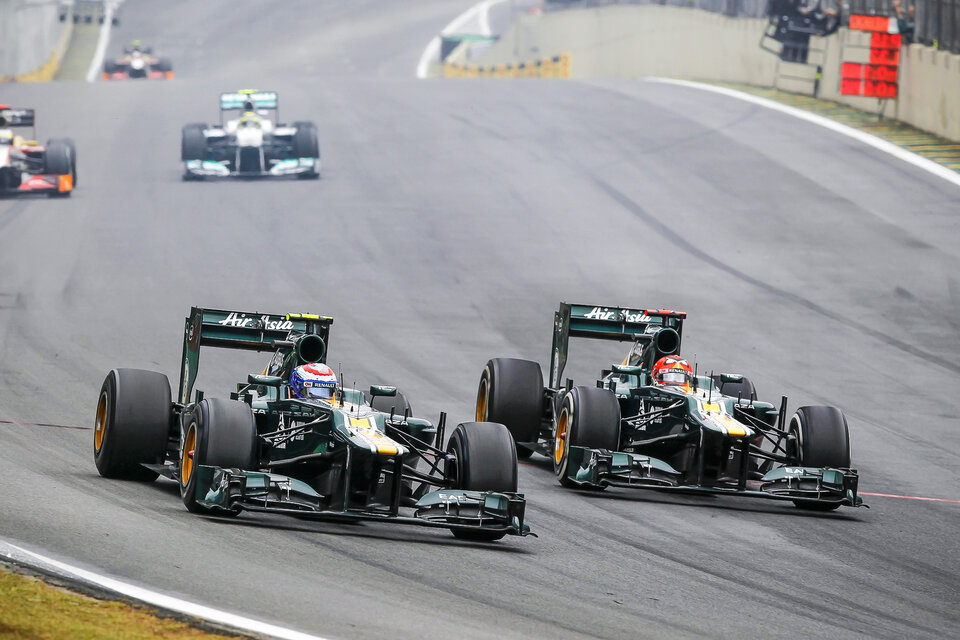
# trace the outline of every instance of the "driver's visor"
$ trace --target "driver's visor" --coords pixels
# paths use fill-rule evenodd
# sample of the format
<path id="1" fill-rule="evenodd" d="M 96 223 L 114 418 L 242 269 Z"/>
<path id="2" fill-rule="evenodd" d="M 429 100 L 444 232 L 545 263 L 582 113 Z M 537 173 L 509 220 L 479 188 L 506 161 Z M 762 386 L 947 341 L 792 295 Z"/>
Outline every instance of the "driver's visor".
<path id="1" fill-rule="evenodd" d="M 690 378 L 690 374 L 686 371 L 682 369 L 669 369 L 661 371 L 659 379 L 662 383 L 673 384 L 686 384 Z"/>
<path id="2" fill-rule="evenodd" d="M 336 387 L 336 382 L 324 382 L 304 381 L 304 392 L 307 397 L 328 400 L 333 398 Z"/>

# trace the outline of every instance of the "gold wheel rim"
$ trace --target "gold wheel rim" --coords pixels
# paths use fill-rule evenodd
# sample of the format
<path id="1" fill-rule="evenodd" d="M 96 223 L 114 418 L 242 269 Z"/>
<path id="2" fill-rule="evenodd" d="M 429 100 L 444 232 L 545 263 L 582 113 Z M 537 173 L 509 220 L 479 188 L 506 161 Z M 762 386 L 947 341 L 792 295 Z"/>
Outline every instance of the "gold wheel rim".
<path id="1" fill-rule="evenodd" d="M 555 442 L 555 447 L 554 456 L 556 464 L 560 464 L 564 457 L 568 423 L 568 411 L 564 408 L 559 416 L 558 421 Z"/>
<path id="2" fill-rule="evenodd" d="M 101 394 L 97 408 L 94 434 L 95 442 L 95 452 L 99 453 L 103 445 L 104 438 L 107 424 L 107 417 L 109 406 L 109 400 L 106 389 Z"/>
<path id="3" fill-rule="evenodd" d="M 184 442 L 181 463 L 180 477 L 182 486 L 186 487 L 191 479 L 194 468 L 194 461 L 196 454 L 197 427 L 195 422 L 190 425 Z"/>
<path id="4" fill-rule="evenodd" d="M 481 381 L 478 393 L 476 407 L 476 420 L 480 422 L 486 421 L 487 417 L 487 398 L 489 385 L 485 377 Z"/>

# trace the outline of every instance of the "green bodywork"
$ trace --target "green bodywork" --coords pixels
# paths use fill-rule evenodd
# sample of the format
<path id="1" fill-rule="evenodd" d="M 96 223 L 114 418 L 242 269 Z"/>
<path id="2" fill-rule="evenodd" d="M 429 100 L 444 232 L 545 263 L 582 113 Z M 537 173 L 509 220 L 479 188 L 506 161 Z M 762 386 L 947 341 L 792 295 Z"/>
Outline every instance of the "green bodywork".
<path id="1" fill-rule="evenodd" d="M 480 539 L 496 539 L 500 534 L 527 535 L 530 529 L 524 522 L 525 501 L 522 494 L 457 490 L 455 476 L 447 476 L 448 454 L 441 450 L 445 414 L 436 427 L 430 420 L 374 409 L 364 391 L 337 386 L 334 399 L 300 399 L 291 395 L 288 379 L 294 366 L 325 360 L 333 318 L 312 314 L 269 314 L 193 308 L 185 321 L 182 365 L 178 398 L 182 420 L 191 420 L 203 395 L 199 392 L 192 398 L 202 346 L 274 353 L 262 373 L 250 373 L 230 399 L 248 404 L 256 424 L 255 461 L 252 469 L 220 468 L 197 460 L 195 499 L 200 507 L 223 511 L 260 510 L 315 518 L 384 519 L 478 533 Z M 182 452 L 168 455 L 170 462 L 154 470 L 178 478 Z M 374 385 L 369 395 L 389 398 L 398 395 L 395 386 Z M 405 516 L 400 509 L 413 509 L 413 513 Z"/>
<path id="2" fill-rule="evenodd" d="M 538 441 L 520 444 L 551 457 L 555 451 L 555 424 L 566 393 L 573 386 L 572 380 L 560 385 L 571 337 L 634 342 L 623 362 L 606 371 L 596 385 L 614 392 L 620 408 L 619 452 L 568 444 L 563 484 L 597 489 L 610 485 L 642 486 L 651 488 L 722 493 L 790 500 L 800 503 L 825 503 L 859 506 L 863 503 L 857 494 L 858 475 L 855 469 L 810 468 L 794 465 L 796 443 L 784 428 L 786 397 L 780 407 L 754 399 L 723 395 L 718 384 L 743 383 L 743 375 L 723 373 L 713 376 L 695 376 L 690 390 L 652 384 L 652 367 L 661 356 L 679 354 L 685 313 L 660 309 L 639 309 L 562 303 L 555 315 L 549 385 L 544 391 L 548 400 Z M 766 440 L 773 450 L 762 451 L 760 445 Z M 784 466 L 773 468 L 775 460 Z"/>

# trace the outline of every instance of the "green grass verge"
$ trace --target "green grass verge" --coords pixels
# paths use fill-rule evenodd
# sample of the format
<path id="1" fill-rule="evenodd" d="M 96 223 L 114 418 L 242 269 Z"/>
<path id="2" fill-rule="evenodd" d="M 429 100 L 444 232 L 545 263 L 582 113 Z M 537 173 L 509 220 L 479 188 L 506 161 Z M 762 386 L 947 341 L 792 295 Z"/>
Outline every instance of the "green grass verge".
<path id="1" fill-rule="evenodd" d="M 960 171 L 960 143 L 937 136 L 896 120 L 878 118 L 877 114 L 860 110 L 846 105 L 805 95 L 747 85 L 726 83 L 713 83 L 715 84 L 765 98 L 823 116 L 888 141 L 953 170 Z"/>
<path id="2" fill-rule="evenodd" d="M 171 639 L 180 640 L 234 638 L 240 637 L 209 632 L 178 619 L 160 617 L 150 608 L 117 601 L 102 600 L 83 595 L 50 585 L 34 577 L 14 572 L 11 567 L 0 565 L 0 640 L 60 640 L 68 638 L 78 640 L 152 640 Z"/>

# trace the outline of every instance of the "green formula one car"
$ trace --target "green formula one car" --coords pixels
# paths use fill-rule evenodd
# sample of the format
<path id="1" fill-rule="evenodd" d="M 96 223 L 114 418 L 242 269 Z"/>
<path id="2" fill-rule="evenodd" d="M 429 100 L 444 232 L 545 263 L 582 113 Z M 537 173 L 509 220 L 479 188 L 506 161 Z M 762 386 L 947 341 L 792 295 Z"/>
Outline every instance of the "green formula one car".
<path id="1" fill-rule="evenodd" d="M 824 511 L 863 504 L 857 493 L 858 473 L 852 468 L 848 430 L 844 414 L 835 407 L 803 406 L 786 421 L 787 397 L 782 397 L 779 406 L 757 400 L 753 383 L 742 374 L 698 375 L 679 355 L 685 313 L 668 310 L 642 310 L 562 303 L 556 312 L 549 382 L 545 387 L 538 362 L 500 357 L 489 361 L 480 377 L 475 418 L 505 424 L 514 437 L 520 458 L 536 452 L 551 458 L 560 483 L 565 486 L 600 489 L 610 485 L 760 497 L 792 501 L 800 507 Z M 634 342 L 624 361 L 605 370 L 595 386 L 574 386 L 571 379 L 561 384 L 570 336 Z"/>
<path id="2" fill-rule="evenodd" d="M 94 437 L 94 460 L 102 477 L 152 481 L 161 474 L 178 482 L 183 503 L 190 512 L 232 516 L 245 511 L 264 511 L 317 519 L 385 521 L 448 528 L 459 538 L 492 542 L 506 535 L 527 535 L 530 529 L 524 522 L 525 499 L 517 491 L 517 456 L 511 435 L 503 425 L 483 422 L 459 423 L 443 450 L 446 415 L 442 413 L 436 426 L 427 420 L 412 417 L 406 398 L 393 387 L 371 385 L 369 394 L 340 385 L 324 362 L 333 318 L 306 314 L 273 315 L 193 308 L 185 324 L 179 395 L 172 401 L 169 382 L 164 374 L 134 369 L 114 369 L 107 374 L 98 399 Z M 194 389 L 202 346 L 275 352 L 264 371 L 248 375 L 229 399 L 207 398 Z M 329 372 L 331 383 L 298 379 L 297 371 Z"/>

